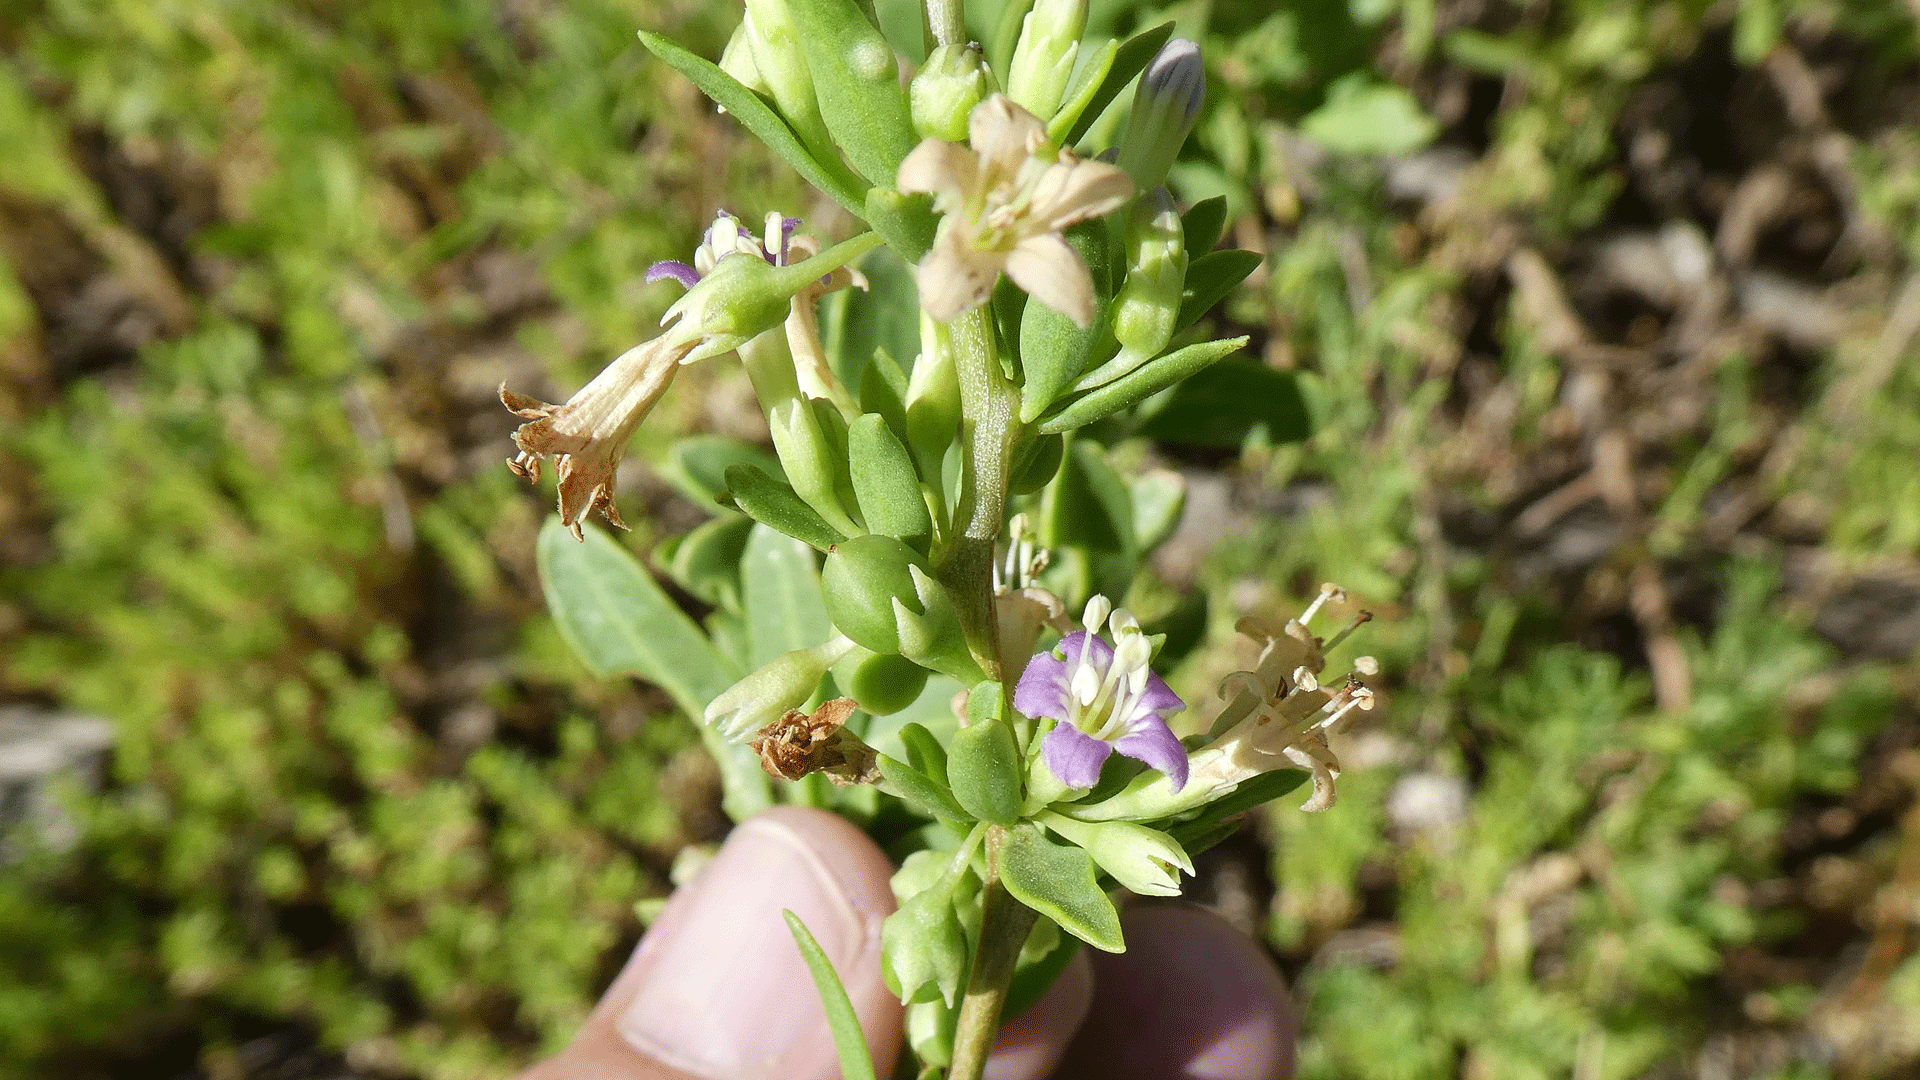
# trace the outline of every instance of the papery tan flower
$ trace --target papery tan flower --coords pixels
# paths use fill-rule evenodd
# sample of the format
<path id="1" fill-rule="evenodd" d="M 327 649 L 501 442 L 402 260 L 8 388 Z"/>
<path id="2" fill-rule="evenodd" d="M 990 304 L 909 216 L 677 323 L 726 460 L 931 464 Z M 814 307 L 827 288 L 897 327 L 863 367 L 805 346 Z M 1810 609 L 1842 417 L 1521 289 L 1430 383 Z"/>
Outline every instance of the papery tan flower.
<path id="1" fill-rule="evenodd" d="M 508 464 L 517 475 L 537 481 L 542 457 L 557 457 L 559 514 L 576 538 L 582 537 L 581 520 L 597 506 L 611 525 L 626 529 L 612 500 L 616 470 L 629 438 L 672 382 L 681 362 L 702 340 L 700 336 L 668 333 L 625 352 L 565 403 L 557 406 L 499 387 L 500 400 L 509 410 L 529 421 L 512 434 L 519 453 Z"/>
<path id="2" fill-rule="evenodd" d="M 923 308 L 941 322 L 988 300 L 998 275 L 1003 271 L 1026 292 L 1085 328 L 1093 318 L 1094 300 L 1091 276 L 1084 262 L 1060 234 L 1067 225 L 1113 211 L 1133 196 L 1133 184 L 1124 171 L 1102 162 L 1081 160 L 1070 150 L 1051 147 L 1044 126 L 1033 114 L 997 93 L 976 106 L 969 117 L 969 148 L 937 139 L 925 139 L 901 163 L 896 182 L 901 192 L 933 194 L 935 209 L 946 216 L 932 248 L 921 261 L 915 274 Z"/>
<path id="3" fill-rule="evenodd" d="M 576 539 L 582 538 L 581 520 L 597 506 L 611 525 L 626 529 L 612 501 L 616 471 L 628 440 L 669 386 L 679 365 L 730 351 L 780 324 L 766 314 L 769 285 L 721 266 L 727 260 L 747 258 L 749 268 L 785 268 L 821 253 L 817 239 L 793 233 L 799 220 L 769 213 L 764 237 L 757 237 L 723 212 L 707 231 L 691 265 L 675 261 L 656 262 L 647 273 L 648 282 L 670 277 L 690 290 L 660 320 L 673 326 L 659 337 L 625 352 L 564 404 L 555 405 L 500 387 L 500 398 L 509 410 L 528 420 L 512 435 L 519 452 L 508 464 L 517 475 L 537 481 L 543 457 L 557 457 L 559 514 Z M 798 373 L 803 386 L 819 385 L 818 397 L 841 391 L 825 361 L 814 320 L 813 305 L 822 294 L 850 283 L 866 286 L 859 273 L 836 263 L 823 275 L 772 292 L 777 311 L 787 312 L 788 335 L 813 343 L 809 365 Z M 729 310 L 729 298 L 740 303 L 748 315 Z"/>

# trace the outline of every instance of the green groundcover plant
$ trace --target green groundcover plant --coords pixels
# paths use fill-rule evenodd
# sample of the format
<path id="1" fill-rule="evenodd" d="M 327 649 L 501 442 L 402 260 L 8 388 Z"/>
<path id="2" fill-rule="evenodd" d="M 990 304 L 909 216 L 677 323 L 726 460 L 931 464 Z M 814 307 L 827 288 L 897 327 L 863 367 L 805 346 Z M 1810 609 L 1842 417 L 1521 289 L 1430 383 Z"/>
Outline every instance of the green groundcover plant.
<path id="1" fill-rule="evenodd" d="M 1223 683 L 1220 707 L 1184 740 L 1167 723 L 1189 707 L 1153 670 L 1169 634 L 1114 604 L 1178 516 L 1181 488 L 1163 476 L 1126 477 L 1107 462 L 1103 446 L 1152 422 L 1203 427 L 1221 416 L 1179 404 L 1183 383 L 1207 371 L 1212 395 L 1273 411 L 1289 404 L 1265 367 L 1231 360 L 1248 339 L 1196 340 L 1195 321 L 1261 262 L 1254 252 L 1215 249 L 1226 213 L 1220 198 L 1180 211 L 1163 182 L 1205 99 L 1200 49 L 1163 26 L 1088 49 L 1086 0 L 1040 0 L 988 50 L 970 42 L 958 2 L 927 5 L 928 60 L 905 84 L 886 35 L 856 0 L 753 0 L 718 65 L 643 30 L 641 40 L 870 230 L 828 247 L 776 210 L 752 221 L 720 214 L 689 262 L 658 262 L 647 275 L 686 287 L 655 338 L 624 353 L 564 404 L 547 404 L 502 386 L 501 401 L 522 419 L 513 471 L 532 480 L 556 463 L 559 512 L 539 538 L 539 563 L 558 626 L 593 670 L 635 672 L 667 689 L 703 726 L 736 819 L 780 800 L 828 806 L 870 826 L 902 862 L 893 884 L 900 906 L 884 927 L 884 973 L 908 1009 L 908 1037 L 922 1076 L 980 1077 L 999 1022 L 1037 998 L 1079 947 L 1125 950 L 1112 893 L 1175 896 L 1194 855 L 1232 832 L 1231 817 L 1312 780 L 1308 811 L 1332 806 L 1338 767 L 1326 735 L 1373 700 L 1370 657 L 1329 678 L 1326 655 L 1369 617 L 1362 611 L 1327 639 L 1314 629 L 1349 601 L 1331 584 L 1297 619 L 1242 620 L 1260 660 Z M 586 523 L 594 510 L 621 526 L 610 497 L 625 444 L 685 364 L 735 355 L 747 370 L 776 454 L 707 434 L 677 444 L 668 468 L 714 515 L 660 553 L 677 577 L 717 603 L 704 629 L 682 613 L 623 549 Z M 869 1075 L 868 1055 L 834 975 L 795 923 L 834 1022 L 847 1076 Z M 1132 105 L 1116 146 L 1095 146 L 1094 121 L 1132 84 Z"/>

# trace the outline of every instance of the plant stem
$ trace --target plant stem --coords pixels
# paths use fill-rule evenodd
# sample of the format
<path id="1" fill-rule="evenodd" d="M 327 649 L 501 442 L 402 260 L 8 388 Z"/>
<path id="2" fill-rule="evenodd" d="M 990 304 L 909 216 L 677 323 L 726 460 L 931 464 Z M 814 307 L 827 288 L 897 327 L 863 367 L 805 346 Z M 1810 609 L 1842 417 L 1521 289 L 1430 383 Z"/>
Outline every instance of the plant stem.
<path id="1" fill-rule="evenodd" d="M 925 0 L 925 11 L 927 27 L 937 45 L 964 45 L 968 41 L 964 21 L 964 0 Z"/>
<path id="2" fill-rule="evenodd" d="M 947 324 L 960 390 L 962 467 L 953 520 L 958 531 L 940 567 L 939 578 L 948 590 L 973 657 L 992 680 L 1001 678 L 992 585 L 995 546 L 1004 526 L 1009 460 L 1019 426 L 1015 416 L 1015 392 L 1001 368 L 989 309 L 984 305 L 962 313 Z"/>
<path id="3" fill-rule="evenodd" d="M 997 875 L 998 852 L 1006 830 L 990 826 L 987 837 L 987 877 L 983 888 L 981 931 L 966 993 L 957 1019 L 952 1062 L 946 1080 L 980 1080 L 999 1029 L 1001 1014 L 1022 948 L 1037 919 L 1037 913 L 1011 897 Z"/>

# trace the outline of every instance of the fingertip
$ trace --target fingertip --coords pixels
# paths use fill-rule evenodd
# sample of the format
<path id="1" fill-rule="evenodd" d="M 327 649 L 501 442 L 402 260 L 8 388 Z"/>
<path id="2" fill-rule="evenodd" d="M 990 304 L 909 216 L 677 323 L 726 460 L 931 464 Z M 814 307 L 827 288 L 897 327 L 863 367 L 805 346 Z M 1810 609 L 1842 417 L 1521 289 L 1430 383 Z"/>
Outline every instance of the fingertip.
<path id="1" fill-rule="evenodd" d="M 1083 948 L 1070 960 L 1052 986 L 1031 1007 L 1001 1027 L 984 1072 L 985 1080 L 1043 1080 L 1053 1074 L 1089 1010 L 1093 996 L 1093 978 L 1091 964 Z"/>
<path id="2" fill-rule="evenodd" d="M 886 990 L 880 971 L 880 927 L 895 906 L 888 882 L 893 869 L 875 843 L 837 815 L 807 808 L 778 806 L 736 827 L 710 863 L 671 899 L 566 1052 L 529 1076 L 560 1075 L 625 1080 L 689 1077 L 717 1080 L 823 1080 L 840 1074 L 816 988 L 781 913 L 794 911 L 830 959 L 857 1013 L 879 1071 L 885 1074 L 899 1053 L 902 1036 L 901 1004 Z"/>
<path id="3" fill-rule="evenodd" d="M 1287 1080 L 1293 1075 L 1296 1013 L 1282 978 L 1263 948 L 1214 914 L 1193 906 L 1145 903 L 1129 909 L 1122 918 L 1128 951 L 1093 956 L 1094 995 L 1088 1017 L 1070 1046 L 1062 1077 L 1107 1080 Z"/>

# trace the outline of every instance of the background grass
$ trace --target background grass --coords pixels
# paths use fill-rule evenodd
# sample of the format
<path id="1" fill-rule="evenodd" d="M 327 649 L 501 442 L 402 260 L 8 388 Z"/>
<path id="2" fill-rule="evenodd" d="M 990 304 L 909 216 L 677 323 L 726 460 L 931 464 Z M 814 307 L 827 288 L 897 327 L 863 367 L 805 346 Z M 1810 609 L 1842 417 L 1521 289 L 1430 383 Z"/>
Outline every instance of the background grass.
<path id="1" fill-rule="evenodd" d="M 1388 707 L 1344 746 L 1340 806 L 1317 817 L 1280 805 L 1205 860 L 1194 893 L 1272 944 L 1306 1005 L 1303 1075 L 1360 1078 L 1912 1075 L 1920 1057 L 1920 975 L 1908 928 L 1920 893 L 1920 667 L 1920 277 L 1920 79 L 1913 8 L 1898 3 L 1392 0 L 1294 6 L 1194 1 L 1158 12 L 1096 4 L 1099 31 L 1175 19 L 1210 57 L 1211 100 L 1176 179 L 1183 197 L 1229 196 L 1231 242 L 1271 257 L 1215 317 L 1253 333 L 1260 358 L 1297 374 L 1317 423 L 1306 444 L 1123 449 L 1188 478 L 1189 519 L 1132 597 L 1143 611 L 1204 591 L 1212 632 L 1176 680 L 1191 699 L 1236 663 L 1235 615 L 1286 610 L 1334 579 L 1382 617 L 1363 633 L 1388 670 Z M 0 35 L 0 701 L 110 717 L 119 741 L 98 794 L 70 793 L 85 837 L 69 852 L 29 852 L 0 869 L 0 1076 L 498 1076 L 564 1041 L 639 934 L 633 900 L 663 893 L 675 854 L 724 832 L 712 767 L 656 689 L 586 679 L 543 616 L 531 555 L 546 499 L 511 482 L 499 381 L 552 397 L 645 334 L 672 291 L 639 283 L 649 261 L 684 254 L 713 210 L 800 209 L 828 236 L 850 226 L 636 45 L 642 25 L 716 56 L 734 17 L 720 7 L 610 0 L 323 3 L 5 0 Z M 635 439 L 643 461 L 690 429 L 765 438 L 743 378 L 712 364 Z M 630 465 L 622 498 L 637 551 L 700 520 L 669 486 Z"/>

